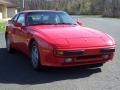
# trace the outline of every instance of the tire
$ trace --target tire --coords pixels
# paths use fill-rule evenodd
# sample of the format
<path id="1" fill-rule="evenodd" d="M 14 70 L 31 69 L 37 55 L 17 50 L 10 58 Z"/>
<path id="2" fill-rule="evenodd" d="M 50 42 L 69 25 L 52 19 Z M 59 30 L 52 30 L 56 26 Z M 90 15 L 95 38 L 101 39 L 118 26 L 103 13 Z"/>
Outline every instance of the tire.
<path id="1" fill-rule="evenodd" d="M 30 47 L 31 51 L 30 55 L 31 61 L 31 63 L 34 70 L 39 70 L 42 66 L 40 62 L 40 54 L 37 42 L 33 41 L 31 45 L 31 49 Z"/>
<path id="2" fill-rule="evenodd" d="M 7 35 L 6 38 L 6 48 L 9 53 L 13 53 L 14 50 L 11 46 L 11 41 L 9 35 Z"/>

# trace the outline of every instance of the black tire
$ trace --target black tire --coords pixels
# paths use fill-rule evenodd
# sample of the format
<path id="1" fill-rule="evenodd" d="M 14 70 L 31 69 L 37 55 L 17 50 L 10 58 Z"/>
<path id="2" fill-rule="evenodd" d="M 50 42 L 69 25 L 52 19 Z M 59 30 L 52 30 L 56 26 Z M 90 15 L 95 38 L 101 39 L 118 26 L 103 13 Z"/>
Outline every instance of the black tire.
<path id="1" fill-rule="evenodd" d="M 6 35 L 6 48 L 9 53 L 13 53 L 14 51 L 14 50 L 11 46 L 11 41 L 9 35 Z"/>
<path id="2" fill-rule="evenodd" d="M 38 70 L 41 69 L 42 66 L 40 60 L 40 53 L 37 42 L 33 41 L 31 45 L 30 52 L 31 50 L 30 57 L 32 66 L 34 70 Z M 36 51 L 36 56 L 35 54 Z"/>

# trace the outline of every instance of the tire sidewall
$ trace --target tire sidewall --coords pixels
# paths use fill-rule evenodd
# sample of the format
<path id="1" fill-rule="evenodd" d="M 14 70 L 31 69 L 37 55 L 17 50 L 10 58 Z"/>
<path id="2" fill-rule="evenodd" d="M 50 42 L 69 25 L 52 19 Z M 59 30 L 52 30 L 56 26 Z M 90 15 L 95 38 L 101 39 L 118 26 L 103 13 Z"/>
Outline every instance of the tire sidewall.
<path id="1" fill-rule="evenodd" d="M 30 52 L 30 56 L 31 62 L 33 69 L 37 70 L 40 69 L 41 65 L 40 60 L 40 50 L 39 50 L 37 42 L 34 41 L 31 45 L 31 46 L 30 50 L 31 48 Z M 33 46 L 36 46 L 38 51 L 38 58 L 39 56 L 38 61 L 38 62 L 36 66 L 33 65 L 32 56 L 32 50 Z"/>

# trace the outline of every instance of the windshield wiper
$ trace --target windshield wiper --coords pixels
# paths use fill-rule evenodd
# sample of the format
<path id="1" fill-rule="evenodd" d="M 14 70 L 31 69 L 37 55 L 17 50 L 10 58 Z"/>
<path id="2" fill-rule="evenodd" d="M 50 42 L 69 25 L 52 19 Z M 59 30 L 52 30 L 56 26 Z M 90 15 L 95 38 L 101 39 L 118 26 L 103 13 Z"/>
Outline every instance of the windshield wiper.
<path id="1" fill-rule="evenodd" d="M 53 23 L 39 23 L 37 24 L 31 24 L 34 25 L 57 25 Z"/>
<path id="2" fill-rule="evenodd" d="M 77 24 L 71 23 L 56 23 L 59 25 L 75 25 Z"/>
<path id="3" fill-rule="evenodd" d="M 32 25 L 75 25 L 77 24 L 69 23 L 39 23 L 35 24 Z"/>
<path id="4" fill-rule="evenodd" d="M 41 23 L 38 25 L 56 25 L 53 23 Z"/>

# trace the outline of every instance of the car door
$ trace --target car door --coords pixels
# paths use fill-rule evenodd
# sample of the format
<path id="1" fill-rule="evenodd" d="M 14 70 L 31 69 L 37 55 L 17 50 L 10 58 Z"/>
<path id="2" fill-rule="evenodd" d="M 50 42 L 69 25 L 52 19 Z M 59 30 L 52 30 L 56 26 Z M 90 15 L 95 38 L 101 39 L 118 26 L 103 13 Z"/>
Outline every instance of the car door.
<path id="1" fill-rule="evenodd" d="M 23 13 L 19 14 L 19 16 L 16 22 L 18 25 L 18 23 L 22 25 L 20 26 L 16 26 L 15 29 L 15 42 L 17 46 L 18 49 L 23 52 L 26 53 L 28 49 L 27 47 L 28 33 L 26 28 L 25 19 L 25 15 L 26 14 Z"/>

